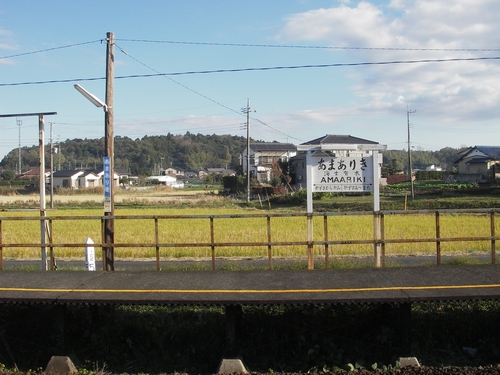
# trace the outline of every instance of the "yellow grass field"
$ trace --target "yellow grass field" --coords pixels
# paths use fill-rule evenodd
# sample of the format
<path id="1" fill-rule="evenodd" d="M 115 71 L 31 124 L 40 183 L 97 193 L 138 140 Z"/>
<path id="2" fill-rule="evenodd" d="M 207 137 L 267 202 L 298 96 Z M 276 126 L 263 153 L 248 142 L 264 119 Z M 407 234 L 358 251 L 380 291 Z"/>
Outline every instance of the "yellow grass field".
<path id="1" fill-rule="evenodd" d="M 227 244 L 229 246 L 215 246 L 216 257 L 267 257 L 268 247 L 264 244 L 257 246 L 237 245 L 243 243 L 268 241 L 267 217 L 229 217 L 234 215 L 265 214 L 265 211 L 220 208 L 151 208 L 115 208 L 115 244 L 152 244 L 156 241 L 154 216 L 158 216 L 158 242 L 162 244 L 179 244 L 174 247 L 161 247 L 160 254 L 161 258 L 211 257 L 211 246 L 196 246 L 196 244 L 209 244 L 211 240 L 210 215 L 228 215 L 213 218 L 214 242 Z M 49 211 L 46 216 L 52 219 L 53 244 L 83 244 L 89 237 L 96 243 L 101 243 L 101 225 L 102 209 L 72 209 Z M 369 215 L 328 216 L 328 241 L 344 241 L 345 244 L 329 245 L 330 255 L 351 256 L 368 256 L 373 254 L 373 244 L 348 244 L 354 240 L 371 240 L 373 236 L 373 217 Z M 434 215 L 386 215 L 384 239 L 424 239 L 435 238 L 436 231 Z M 5 220 L 6 217 L 26 217 L 39 218 L 39 211 L 25 212 L 4 212 L 0 213 L 2 244 L 40 244 L 40 220 Z M 440 238 L 461 238 L 475 236 L 487 237 L 491 235 L 489 215 L 471 214 L 445 214 L 440 217 Z M 271 242 L 307 241 L 307 221 L 305 216 L 271 217 Z M 436 245 L 432 242 L 407 242 L 386 245 L 386 255 L 405 255 L 436 254 Z M 490 251 L 490 240 L 476 241 L 442 242 L 441 247 L 442 254 L 456 253 L 485 252 Z M 153 244 L 151 247 L 116 247 L 115 258 L 155 258 L 155 248 Z M 27 247 L 3 247 L 3 258 L 40 258 L 40 246 Z M 306 244 L 295 245 L 273 246 L 272 251 L 274 257 L 282 256 L 289 257 L 306 256 Z M 73 247 L 54 247 L 56 258 L 82 258 L 84 250 L 83 246 Z M 314 216 L 314 242 L 324 241 L 324 220 L 322 216 Z M 324 245 L 318 244 L 313 247 L 316 255 L 324 254 Z M 495 230 L 499 234 L 500 224 L 496 219 Z M 160 218 L 164 215 L 175 216 L 174 218 Z M 72 220 L 60 220 L 65 216 Z M 95 253 L 100 258 L 100 250 Z M 193 244 L 188 247 L 181 244 Z"/>

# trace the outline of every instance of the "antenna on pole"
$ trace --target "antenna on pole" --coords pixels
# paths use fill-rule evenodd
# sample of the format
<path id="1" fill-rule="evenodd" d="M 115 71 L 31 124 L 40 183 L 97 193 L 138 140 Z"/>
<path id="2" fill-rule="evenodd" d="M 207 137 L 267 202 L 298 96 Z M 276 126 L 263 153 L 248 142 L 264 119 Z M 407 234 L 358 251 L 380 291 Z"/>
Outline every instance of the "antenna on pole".
<path id="1" fill-rule="evenodd" d="M 408 105 L 407 107 L 407 121 L 408 141 L 408 167 L 411 185 L 411 194 L 412 200 L 414 197 L 414 189 L 413 174 L 411 157 L 411 153 L 410 122 L 410 114 L 416 112 L 416 110 L 408 110 Z"/>

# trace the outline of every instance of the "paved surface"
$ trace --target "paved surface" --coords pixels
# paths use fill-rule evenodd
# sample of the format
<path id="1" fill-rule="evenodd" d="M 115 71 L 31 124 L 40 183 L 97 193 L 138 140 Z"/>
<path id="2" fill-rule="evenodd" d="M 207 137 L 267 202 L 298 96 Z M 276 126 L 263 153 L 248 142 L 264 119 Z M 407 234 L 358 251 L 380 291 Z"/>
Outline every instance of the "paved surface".
<path id="1" fill-rule="evenodd" d="M 268 258 L 240 258 L 236 259 L 224 258 L 216 258 L 216 266 L 218 270 L 226 268 L 253 270 L 259 269 L 264 270 L 268 268 Z M 386 256 L 386 266 L 391 267 L 431 266 L 437 264 L 436 255 L 418 255 L 416 256 Z M 171 268 L 190 270 L 211 270 L 211 258 L 191 260 L 175 259 L 161 260 L 161 266 L 163 270 Z M 151 259 L 139 260 L 114 259 L 115 271 L 156 271 L 156 261 Z M 491 254 L 482 254 L 452 255 L 442 255 L 441 260 L 442 264 L 459 264 L 460 260 L 465 258 L 469 264 L 491 264 Z M 7 270 L 41 270 L 42 266 L 41 260 L 29 260 L 3 259 L 3 268 Z M 287 258 L 276 257 L 272 259 L 273 268 L 278 269 L 290 268 L 300 264 L 307 269 L 307 257 Z M 85 270 L 85 261 L 73 259 L 57 259 L 57 266 L 59 270 Z M 373 257 L 368 256 L 364 257 L 346 257 L 342 260 L 358 268 L 373 267 L 374 262 Z M 322 257 L 317 257 L 316 268 L 320 269 L 323 262 Z M 96 264 L 96 269 L 102 269 L 102 264 L 99 260 Z M 331 262 L 343 258 L 337 257 L 332 257 Z M 496 261 L 500 263 L 500 257 Z"/>
<path id="2" fill-rule="evenodd" d="M 273 304 L 371 303 L 494 299 L 500 299 L 500 265 L 477 265 L 473 266 L 441 266 L 365 269 L 278 271 L 225 271 L 155 272 L 121 271 L 108 272 L 62 271 L 0 271 L 0 302 L 47 303 L 55 304 L 78 303 L 121 304 L 154 304 L 161 305 L 176 304 L 195 305 Z"/>

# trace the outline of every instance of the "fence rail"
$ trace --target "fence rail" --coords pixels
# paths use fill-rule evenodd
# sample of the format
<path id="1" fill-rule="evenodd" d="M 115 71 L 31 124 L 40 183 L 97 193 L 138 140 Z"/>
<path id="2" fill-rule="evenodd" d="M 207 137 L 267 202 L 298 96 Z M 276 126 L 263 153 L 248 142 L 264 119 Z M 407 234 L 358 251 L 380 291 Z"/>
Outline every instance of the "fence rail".
<path id="1" fill-rule="evenodd" d="M 4 249 L 11 248 L 41 248 L 42 253 L 49 250 L 50 269 L 55 269 L 55 248 L 83 248 L 89 245 L 85 243 L 56 243 L 53 239 L 54 223 L 61 221 L 99 221 L 101 230 L 101 243 L 94 243 L 93 246 L 103 248 L 103 269 L 106 270 L 104 261 L 106 249 L 127 248 L 154 248 L 156 256 L 156 269 L 161 271 L 161 248 L 194 248 L 201 247 L 210 248 L 212 270 L 216 270 L 217 249 L 225 247 L 267 247 L 268 268 L 273 270 L 273 249 L 277 247 L 294 246 L 303 246 L 307 249 L 308 265 L 310 269 L 314 269 L 314 261 L 311 249 L 315 246 L 322 246 L 325 267 L 328 269 L 332 247 L 346 245 L 373 245 L 375 253 L 379 247 L 382 254 L 374 254 L 374 258 L 380 257 L 381 261 L 380 265 L 375 258 L 375 265 L 385 267 L 386 245 L 391 244 L 418 243 L 434 243 L 437 266 L 441 264 L 441 244 L 446 242 L 473 241 L 489 241 L 492 265 L 496 260 L 496 242 L 500 237 L 496 235 L 495 224 L 495 215 L 499 213 L 500 209 L 451 209 L 446 210 L 385 211 L 373 212 L 330 212 L 309 214 L 305 213 L 273 213 L 249 214 L 193 215 L 147 215 L 83 216 L 0 217 L 0 270 L 3 270 Z M 261 219 L 266 218 L 266 241 L 239 241 L 221 242 L 215 241 L 215 221 L 246 219 Z M 105 243 L 104 238 L 105 221 L 111 219 L 117 221 L 128 220 L 145 220 L 154 222 L 154 238 L 147 242 L 135 243 Z M 160 241 L 160 234 L 159 223 L 165 221 L 194 219 L 209 220 L 210 241 L 200 242 L 170 242 Z M 330 217 L 355 216 L 370 216 L 380 221 L 380 234 L 374 233 L 372 238 L 366 239 L 329 239 Z M 292 218 L 303 218 L 309 222 L 316 218 L 323 218 L 323 233 L 321 239 L 290 241 L 273 241 L 272 220 L 278 218 L 286 220 Z M 419 216 L 419 215 L 434 216 L 434 236 L 425 238 L 386 238 L 385 218 L 392 216 L 406 216 L 408 215 Z M 489 236 L 441 237 L 441 218 L 446 215 L 473 215 L 489 216 Z M 48 243 L 7 243 L 3 240 L 5 233 L 5 224 L 14 221 L 38 221 L 41 228 L 45 228 Z M 314 238 L 308 234 L 307 238 Z"/>

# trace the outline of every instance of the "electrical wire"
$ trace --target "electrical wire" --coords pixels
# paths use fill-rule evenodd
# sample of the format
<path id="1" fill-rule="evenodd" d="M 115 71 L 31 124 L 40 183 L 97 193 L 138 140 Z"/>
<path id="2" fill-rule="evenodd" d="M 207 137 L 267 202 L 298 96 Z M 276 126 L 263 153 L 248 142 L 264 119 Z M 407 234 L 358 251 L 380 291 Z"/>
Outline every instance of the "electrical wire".
<path id="1" fill-rule="evenodd" d="M 327 64 L 316 64 L 289 66 L 260 67 L 252 68 L 220 69 L 212 70 L 179 72 L 146 74 L 140 74 L 121 76 L 116 76 L 115 79 L 147 78 L 163 76 L 174 76 L 204 74 L 227 73 L 258 71 L 285 70 L 301 69 L 322 68 L 365 66 L 389 65 L 402 64 L 437 63 L 449 62 L 470 61 L 500 60 L 500 56 L 494 56 L 490 57 L 481 57 L 461 58 L 439 59 L 405 60 L 386 61 L 376 62 L 335 63 Z M 95 77 L 93 78 L 78 78 L 57 80 L 39 81 L 35 81 L 12 83 L 0 83 L 0 87 L 10 86 L 33 85 L 89 81 L 104 80 L 106 77 Z"/>
<path id="2" fill-rule="evenodd" d="M 119 48 L 123 54 L 124 53 L 127 56 L 143 66 L 153 71 L 161 77 L 163 77 L 180 86 L 187 90 L 188 90 L 224 108 L 236 113 L 240 114 L 240 113 L 229 107 L 228 107 L 221 103 L 197 91 L 192 89 L 185 85 L 175 80 L 168 76 L 164 75 L 163 75 L 158 71 L 150 66 L 140 61 L 136 58 L 130 55 L 130 54 L 120 47 L 115 43 L 115 47 Z"/>
<path id="3" fill-rule="evenodd" d="M 99 39 L 101 40 L 96 40 L 92 41 L 79 43 L 68 45 L 56 47 L 40 50 L 28 52 L 5 56 L 0 56 L 0 59 L 5 59 L 23 56 L 41 53 L 51 51 L 69 48 L 83 45 L 95 43 L 99 42 L 102 43 L 104 39 Z"/>
<path id="4" fill-rule="evenodd" d="M 347 50 L 370 50 L 393 51 L 433 51 L 456 52 L 496 52 L 500 51 L 500 48 L 487 48 L 483 49 L 473 48 L 414 48 L 392 47 L 359 47 L 337 46 L 323 46 L 291 45 L 263 44 L 228 43 L 204 42 L 178 41 L 147 40 L 118 38 L 117 41 L 148 43 L 167 44 L 190 45 L 218 46 L 241 47 L 277 48 L 304 49 L 324 49 Z"/>
<path id="5" fill-rule="evenodd" d="M 244 115 L 244 114 L 229 107 L 197 91 L 192 89 L 181 83 L 167 76 L 161 75 L 161 76 L 190 91 L 218 105 L 226 109 L 239 115 Z M 115 47 L 121 50 L 121 52 L 138 63 L 151 70 L 158 74 L 162 74 L 155 69 L 144 63 L 131 55 L 115 43 Z M 270 129 L 289 138 L 297 139 L 282 132 L 274 128 L 258 119 L 253 119 L 266 126 Z"/>

